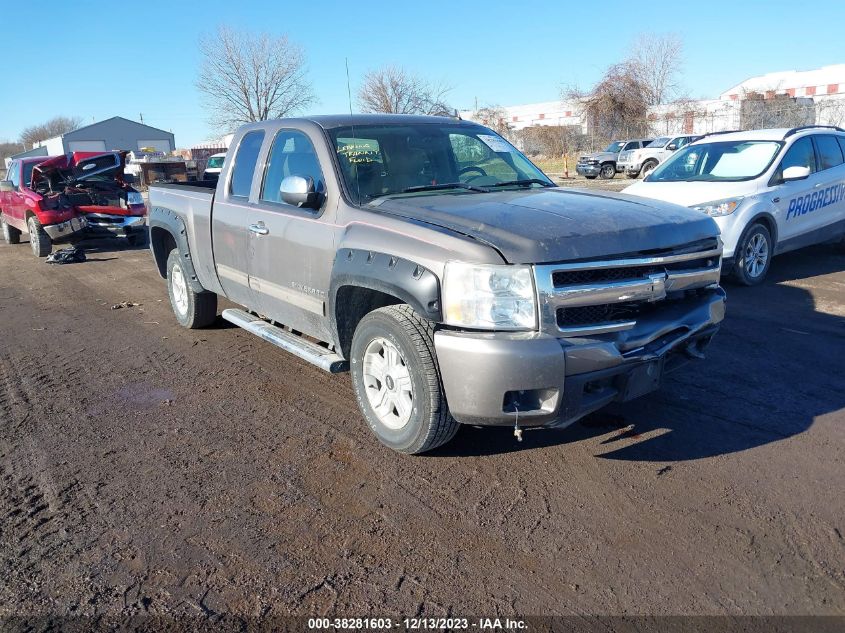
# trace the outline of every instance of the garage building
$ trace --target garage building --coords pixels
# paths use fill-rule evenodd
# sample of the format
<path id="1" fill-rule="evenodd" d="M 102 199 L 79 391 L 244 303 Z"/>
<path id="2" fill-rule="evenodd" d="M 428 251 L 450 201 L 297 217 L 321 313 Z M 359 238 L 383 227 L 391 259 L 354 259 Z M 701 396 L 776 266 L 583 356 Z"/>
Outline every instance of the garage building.
<path id="1" fill-rule="evenodd" d="M 59 155 L 77 151 L 102 151 L 119 150 L 136 151 L 142 148 L 154 148 L 158 151 L 169 153 L 176 147 L 173 133 L 117 116 L 109 119 L 88 125 L 56 137 L 38 143 L 36 147 L 46 149 L 45 155 Z"/>

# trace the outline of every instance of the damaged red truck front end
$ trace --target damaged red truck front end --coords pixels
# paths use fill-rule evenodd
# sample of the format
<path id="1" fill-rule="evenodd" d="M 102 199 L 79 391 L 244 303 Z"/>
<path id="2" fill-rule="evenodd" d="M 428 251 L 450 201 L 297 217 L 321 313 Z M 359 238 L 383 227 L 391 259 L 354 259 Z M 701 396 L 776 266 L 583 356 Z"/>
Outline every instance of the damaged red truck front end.
<path id="1" fill-rule="evenodd" d="M 87 222 L 87 232 L 91 234 L 113 235 L 134 240 L 146 231 L 145 219 L 146 209 L 141 194 L 125 181 L 124 173 L 126 152 L 75 152 L 66 155 L 50 158 L 33 168 L 32 188 L 43 196 L 43 204 L 46 208 L 68 206 L 74 208 Z"/>
<path id="2" fill-rule="evenodd" d="M 52 244 L 85 235 L 116 235 L 133 241 L 146 234 L 146 209 L 141 195 L 124 179 L 125 152 L 77 152 L 55 157 L 38 157 L 13 160 L 9 166 L 7 180 L 0 181 L 0 228 L 7 244 L 19 243 L 22 234 L 27 234 L 34 254 L 39 257 L 46 257 L 52 251 Z"/>

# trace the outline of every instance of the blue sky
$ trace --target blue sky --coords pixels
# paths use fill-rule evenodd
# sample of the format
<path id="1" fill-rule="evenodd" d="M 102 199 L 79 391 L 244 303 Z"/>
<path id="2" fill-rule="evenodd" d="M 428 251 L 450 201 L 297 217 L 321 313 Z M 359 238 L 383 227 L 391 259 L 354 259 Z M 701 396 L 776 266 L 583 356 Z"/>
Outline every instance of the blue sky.
<path id="1" fill-rule="evenodd" d="M 316 0 L 293 2 L 145 0 L 134 4 L 109 1 L 51 2 L 49 10 L 33 10 L 32 3 L 7 2 L 0 17 L 6 74 L 0 85 L 0 140 L 15 140 L 23 127 L 60 115 L 79 115 L 87 122 L 119 115 L 175 132 L 177 145 L 184 147 L 214 136 L 193 83 L 198 69 L 197 38 L 222 23 L 241 29 L 286 34 L 304 47 L 318 102 L 309 111 L 313 113 L 348 111 L 344 58 L 348 57 L 354 95 L 357 79 L 369 69 L 391 63 L 454 86 L 449 99 L 458 108 L 472 108 L 474 103 L 510 105 L 558 99 L 561 85 L 590 86 L 608 65 L 622 59 L 638 32 L 677 32 L 685 42 L 684 84 L 691 97 L 713 97 L 749 76 L 780 70 L 798 70 L 845 62 L 845 44 L 835 25 L 845 22 L 845 2 L 711 1 L 705 3 L 669 2 L 495 2 L 439 2 L 361 2 Z"/>

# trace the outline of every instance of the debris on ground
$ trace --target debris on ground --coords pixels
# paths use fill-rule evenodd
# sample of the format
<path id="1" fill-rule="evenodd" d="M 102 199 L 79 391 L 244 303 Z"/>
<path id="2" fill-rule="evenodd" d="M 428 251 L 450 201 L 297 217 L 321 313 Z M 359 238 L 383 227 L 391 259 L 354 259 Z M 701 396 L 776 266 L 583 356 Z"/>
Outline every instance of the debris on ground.
<path id="1" fill-rule="evenodd" d="M 127 301 L 125 301 L 120 303 L 116 304 L 111 307 L 112 310 L 116 310 L 124 308 L 129 308 L 141 305 L 138 303 Z"/>
<path id="2" fill-rule="evenodd" d="M 71 246 L 54 252 L 49 255 L 46 260 L 46 263 L 51 264 L 59 264 L 80 263 L 85 262 L 87 258 L 84 249 L 75 246 Z"/>

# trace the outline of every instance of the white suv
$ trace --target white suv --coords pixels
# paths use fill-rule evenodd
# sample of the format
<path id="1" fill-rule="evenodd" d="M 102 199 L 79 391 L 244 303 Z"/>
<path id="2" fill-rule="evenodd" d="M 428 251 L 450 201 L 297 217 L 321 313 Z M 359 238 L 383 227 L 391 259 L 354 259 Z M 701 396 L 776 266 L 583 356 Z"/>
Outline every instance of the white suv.
<path id="1" fill-rule="evenodd" d="M 620 153 L 617 165 L 617 171 L 623 171 L 630 178 L 635 178 L 641 174 L 644 178 L 656 167 L 679 149 L 702 137 L 699 135 L 684 135 L 680 136 L 666 136 L 655 139 L 642 148 Z"/>
<path id="2" fill-rule="evenodd" d="M 748 285 L 760 284 L 767 272 L 773 255 L 817 243 L 845 239 L 845 129 L 826 126 L 806 126 L 792 129 L 769 129 L 708 135 L 678 151 L 643 180 L 626 188 L 624 193 L 672 202 L 697 209 L 713 217 L 720 227 L 724 244 L 723 270 L 732 272 L 739 282 Z"/>

